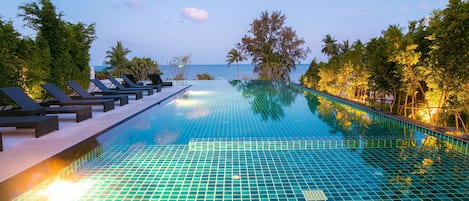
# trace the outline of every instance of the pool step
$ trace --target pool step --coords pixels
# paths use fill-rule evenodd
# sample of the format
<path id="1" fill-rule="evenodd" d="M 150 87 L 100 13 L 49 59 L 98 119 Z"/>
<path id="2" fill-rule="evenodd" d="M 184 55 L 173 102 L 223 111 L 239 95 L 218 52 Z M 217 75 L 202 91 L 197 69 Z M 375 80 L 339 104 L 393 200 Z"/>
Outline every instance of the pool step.
<path id="1" fill-rule="evenodd" d="M 213 139 L 195 138 L 197 139 L 191 139 L 189 143 L 189 151 L 243 151 L 266 150 L 303 150 L 326 149 L 347 149 L 370 148 L 396 148 L 411 143 L 415 143 L 415 140 L 394 139 L 396 140 L 270 140 L 234 139 L 221 140 Z"/>
<path id="2" fill-rule="evenodd" d="M 306 201 L 326 201 L 328 199 L 325 194 L 322 190 L 302 190 L 303 195 Z"/>

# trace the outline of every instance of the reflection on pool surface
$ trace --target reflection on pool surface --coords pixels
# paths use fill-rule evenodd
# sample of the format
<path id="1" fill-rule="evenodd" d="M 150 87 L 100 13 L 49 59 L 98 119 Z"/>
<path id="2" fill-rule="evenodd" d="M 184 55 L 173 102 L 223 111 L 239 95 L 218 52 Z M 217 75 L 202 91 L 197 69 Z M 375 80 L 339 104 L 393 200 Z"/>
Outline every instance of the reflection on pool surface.
<path id="1" fill-rule="evenodd" d="M 74 174 L 64 179 L 86 187 L 78 200 L 308 200 L 314 199 L 344 200 L 469 200 L 469 157 L 467 153 L 467 144 L 440 139 L 420 129 L 386 118 L 379 114 L 335 101 L 298 86 L 278 82 L 262 81 L 196 81 L 188 91 L 167 102 L 146 111 L 114 128 L 97 139 L 103 143 L 97 158 L 70 168 Z M 41 186 L 22 196 L 18 200 L 28 200 L 45 197 Z"/>

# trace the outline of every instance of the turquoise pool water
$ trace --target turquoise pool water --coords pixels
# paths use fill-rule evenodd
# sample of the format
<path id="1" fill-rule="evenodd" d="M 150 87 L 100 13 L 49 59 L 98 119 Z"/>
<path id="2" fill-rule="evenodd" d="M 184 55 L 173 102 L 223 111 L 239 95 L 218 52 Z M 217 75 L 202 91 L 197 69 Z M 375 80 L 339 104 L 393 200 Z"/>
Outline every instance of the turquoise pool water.
<path id="1" fill-rule="evenodd" d="M 386 118 L 379 114 L 335 101 L 298 86 L 280 82 L 260 81 L 196 81 L 188 91 L 148 110 L 108 131 L 97 139 L 102 145 L 92 159 L 70 168 L 71 176 L 63 177 L 79 190 L 75 200 L 282 200 L 469 200 L 469 157 L 466 144 L 438 138 L 425 130 Z M 18 199 L 27 200 L 47 197 L 39 186 Z"/>

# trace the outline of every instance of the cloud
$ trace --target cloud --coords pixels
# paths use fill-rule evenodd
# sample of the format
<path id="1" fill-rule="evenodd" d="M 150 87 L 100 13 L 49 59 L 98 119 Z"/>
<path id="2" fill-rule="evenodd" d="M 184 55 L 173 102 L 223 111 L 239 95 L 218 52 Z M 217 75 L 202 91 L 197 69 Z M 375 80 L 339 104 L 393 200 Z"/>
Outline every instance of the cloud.
<path id="1" fill-rule="evenodd" d="M 145 3 L 145 0 L 126 0 L 125 5 L 132 8 L 136 8 L 143 7 Z"/>
<path id="2" fill-rule="evenodd" d="M 182 11 L 183 16 L 192 20 L 197 21 L 203 21 L 207 20 L 209 16 L 208 12 L 202 9 L 194 8 L 184 8 Z"/>

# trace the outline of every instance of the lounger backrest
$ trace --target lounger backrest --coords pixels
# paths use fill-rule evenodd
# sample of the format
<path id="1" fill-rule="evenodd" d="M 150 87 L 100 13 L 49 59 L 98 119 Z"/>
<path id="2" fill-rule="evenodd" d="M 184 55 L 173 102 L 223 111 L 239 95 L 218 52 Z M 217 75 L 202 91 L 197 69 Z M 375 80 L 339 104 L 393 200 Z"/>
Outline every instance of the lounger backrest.
<path id="1" fill-rule="evenodd" d="M 121 75 L 121 78 L 131 87 L 138 87 L 140 86 L 135 83 L 129 78 L 125 75 Z"/>
<path id="2" fill-rule="evenodd" d="M 87 92 L 82 86 L 75 81 L 70 81 L 66 83 L 68 84 L 68 85 L 81 96 L 84 98 L 88 98 L 93 96 Z"/>
<path id="3" fill-rule="evenodd" d="M 0 91 L 1 91 L 13 101 L 21 108 L 25 110 L 37 110 L 42 109 L 42 107 L 32 99 L 19 87 L 10 87 L 6 88 L 1 88 Z"/>
<path id="4" fill-rule="evenodd" d="M 103 92 L 108 92 L 112 90 L 110 89 L 99 80 L 97 79 L 91 79 L 91 82 L 98 88 Z"/>
<path id="5" fill-rule="evenodd" d="M 107 76 L 108 79 L 119 89 L 121 89 L 126 88 L 126 87 L 122 85 L 119 81 L 114 78 L 110 76 Z"/>
<path id="6" fill-rule="evenodd" d="M 60 90 L 56 85 L 51 83 L 49 83 L 41 85 L 47 92 L 59 101 L 62 102 L 68 102 L 73 101 L 69 96 Z"/>

